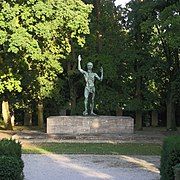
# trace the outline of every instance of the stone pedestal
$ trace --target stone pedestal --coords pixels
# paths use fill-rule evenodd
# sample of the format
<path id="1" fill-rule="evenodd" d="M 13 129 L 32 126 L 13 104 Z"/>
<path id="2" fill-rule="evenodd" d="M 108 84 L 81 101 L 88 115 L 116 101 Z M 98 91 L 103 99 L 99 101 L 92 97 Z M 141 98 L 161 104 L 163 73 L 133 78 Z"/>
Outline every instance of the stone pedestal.
<path id="1" fill-rule="evenodd" d="M 120 116 L 51 116 L 47 118 L 47 133 L 50 134 L 67 134 L 71 135 L 88 134 L 92 134 L 90 135 L 97 134 L 122 134 L 127 133 L 125 134 L 130 134 L 134 132 L 134 119 L 130 117 Z"/>

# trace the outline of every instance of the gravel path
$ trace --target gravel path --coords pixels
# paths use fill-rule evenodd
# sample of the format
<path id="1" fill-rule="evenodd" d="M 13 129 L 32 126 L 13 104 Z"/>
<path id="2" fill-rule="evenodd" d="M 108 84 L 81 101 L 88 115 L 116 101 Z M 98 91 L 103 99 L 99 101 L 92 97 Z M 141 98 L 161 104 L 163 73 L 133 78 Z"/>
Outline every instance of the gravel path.
<path id="1" fill-rule="evenodd" d="M 67 155 L 47 154 L 43 155 L 31 154 L 24 154 L 22 157 L 25 163 L 24 172 L 25 176 L 25 180 L 85 180 L 102 180 L 100 179 L 107 180 L 158 180 L 160 177 L 158 168 L 159 166 L 160 156 L 134 156 L 112 155 Z"/>

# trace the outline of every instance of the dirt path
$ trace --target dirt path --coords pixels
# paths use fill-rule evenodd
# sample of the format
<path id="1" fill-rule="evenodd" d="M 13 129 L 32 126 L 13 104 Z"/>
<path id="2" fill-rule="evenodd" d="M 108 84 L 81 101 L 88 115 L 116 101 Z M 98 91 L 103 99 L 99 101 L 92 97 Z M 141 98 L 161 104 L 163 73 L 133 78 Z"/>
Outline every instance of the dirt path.
<path id="1" fill-rule="evenodd" d="M 108 180 L 158 180 L 160 177 L 158 168 L 159 166 L 159 161 L 160 157 L 156 156 L 139 156 L 105 155 L 57 155 L 53 154 L 39 155 L 33 155 L 29 154 L 27 155 L 23 155 L 23 159 L 25 163 L 24 174 L 25 172 L 25 180 L 69 180 L 101 180 L 99 179 Z"/>
<path id="2" fill-rule="evenodd" d="M 164 128 L 146 128 L 145 127 L 143 131 L 137 131 L 136 130 L 134 134 L 111 134 L 91 135 L 62 135 L 50 135 L 41 131 L 35 130 L 27 129 L 22 126 L 22 128 L 18 126 L 17 130 L 13 131 L 6 131 L 0 130 L 0 139 L 5 138 L 10 138 L 17 139 L 23 142 L 37 143 L 44 142 L 68 142 L 89 143 L 87 142 L 94 143 L 104 143 L 108 142 L 123 143 L 155 143 L 162 144 L 164 138 L 170 135 L 180 135 L 180 128 L 178 131 L 172 132 L 166 131 L 166 129 Z"/>

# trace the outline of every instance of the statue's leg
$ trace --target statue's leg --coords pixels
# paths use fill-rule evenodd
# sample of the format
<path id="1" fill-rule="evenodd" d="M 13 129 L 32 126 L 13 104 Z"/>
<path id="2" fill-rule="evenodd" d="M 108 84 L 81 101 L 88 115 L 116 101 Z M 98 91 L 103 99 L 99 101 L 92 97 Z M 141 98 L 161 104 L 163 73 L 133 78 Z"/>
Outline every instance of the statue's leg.
<path id="1" fill-rule="evenodd" d="M 95 92 L 93 92 L 92 95 L 92 101 L 90 106 L 91 108 L 91 115 L 97 115 L 93 112 L 94 108 L 94 104 Z"/>
<path id="2" fill-rule="evenodd" d="M 88 104 L 88 100 L 89 92 L 87 88 L 85 88 L 84 93 L 85 100 L 84 98 L 85 112 L 84 110 L 83 115 L 88 115 L 88 111 L 87 108 Z"/>

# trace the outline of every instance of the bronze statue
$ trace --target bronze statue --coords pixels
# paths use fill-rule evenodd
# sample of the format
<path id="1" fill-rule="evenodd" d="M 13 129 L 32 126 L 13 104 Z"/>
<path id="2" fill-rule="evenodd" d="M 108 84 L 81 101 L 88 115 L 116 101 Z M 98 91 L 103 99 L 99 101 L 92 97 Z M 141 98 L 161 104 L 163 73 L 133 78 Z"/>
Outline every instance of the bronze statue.
<path id="1" fill-rule="evenodd" d="M 94 108 L 94 104 L 95 92 L 95 88 L 94 84 L 95 78 L 96 78 L 101 81 L 103 80 L 103 70 L 102 66 L 100 70 L 101 74 L 101 77 L 100 77 L 95 73 L 92 72 L 93 64 L 94 63 L 88 62 L 87 65 L 87 70 L 88 68 L 87 72 L 82 69 L 81 68 L 81 59 L 82 61 L 80 54 L 78 57 L 78 69 L 84 76 L 86 84 L 84 91 L 84 95 L 85 99 L 84 101 L 85 109 L 83 113 L 83 115 L 88 115 L 88 108 L 87 110 L 88 103 L 88 99 L 90 92 L 92 95 L 92 100 L 90 104 L 90 115 L 97 115 L 93 112 Z"/>

